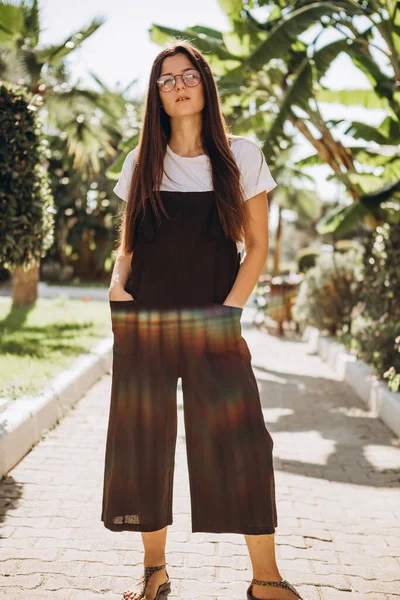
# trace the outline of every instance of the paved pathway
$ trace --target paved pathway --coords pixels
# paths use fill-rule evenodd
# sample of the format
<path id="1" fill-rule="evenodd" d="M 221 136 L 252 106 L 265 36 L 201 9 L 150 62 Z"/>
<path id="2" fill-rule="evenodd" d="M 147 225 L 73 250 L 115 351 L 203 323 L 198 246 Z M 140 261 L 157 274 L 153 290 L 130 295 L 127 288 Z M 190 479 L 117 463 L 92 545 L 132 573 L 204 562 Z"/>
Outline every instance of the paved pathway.
<path id="1" fill-rule="evenodd" d="M 400 444 L 380 421 L 373 419 L 348 386 L 338 381 L 328 367 L 316 356 L 308 356 L 305 344 L 267 336 L 243 326 L 243 333 L 249 344 L 262 398 L 266 423 L 273 436 L 279 524 L 276 535 L 278 562 L 282 575 L 296 585 L 307 600 L 386 600 L 400 598 L 400 515 L 399 486 Z M 122 593 L 142 571 L 141 536 L 139 532 L 109 532 L 100 520 L 104 449 L 111 380 L 109 374 L 99 381 L 71 412 L 18 464 L 0 484 L 0 508 L 2 523 L 0 542 L 0 595 L 9 599 L 50 600 L 119 600 Z M 173 584 L 171 599 L 243 599 L 251 577 L 250 563 L 243 535 L 190 533 L 190 508 L 181 395 L 178 389 L 180 412 L 174 486 L 174 522 L 168 530 L 167 561 Z"/>

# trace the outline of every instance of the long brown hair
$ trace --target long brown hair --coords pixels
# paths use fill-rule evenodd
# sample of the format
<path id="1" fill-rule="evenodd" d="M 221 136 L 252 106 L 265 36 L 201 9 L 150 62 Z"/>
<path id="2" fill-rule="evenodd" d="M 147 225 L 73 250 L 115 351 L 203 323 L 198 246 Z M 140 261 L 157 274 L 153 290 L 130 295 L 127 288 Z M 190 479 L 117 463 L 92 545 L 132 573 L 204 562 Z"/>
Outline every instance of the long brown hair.
<path id="1" fill-rule="evenodd" d="M 140 213 L 143 219 L 149 201 L 157 221 L 161 220 L 160 212 L 168 216 L 158 192 L 162 182 L 164 157 L 171 132 L 170 119 L 160 103 L 157 81 L 160 75 L 163 60 L 167 57 L 182 53 L 186 55 L 196 69 L 200 72 L 204 88 L 205 101 L 202 113 L 202 140 L 203 150 L 211 162 L 213 187 L 216 194 L 217 208 L 223 230 L 227 236 L 235 241 L 244 239 L 248 221 L 247 204 L 244 200 L 240 179 L 240 172 L 230 148 L 230 134 L 222 112 L 216 84 L 209 64 L 201 52 L 187 40 L 175 40 L 167 45 L 155 58 L 151 71 L 148 90 L 145 98 L 143 123 L 139 137 L 135 166 L 131 179 L 126 208 L 119 225 L 119 251 L 123 254 L 132 252 L 134 245 L 135 225 Z"/>

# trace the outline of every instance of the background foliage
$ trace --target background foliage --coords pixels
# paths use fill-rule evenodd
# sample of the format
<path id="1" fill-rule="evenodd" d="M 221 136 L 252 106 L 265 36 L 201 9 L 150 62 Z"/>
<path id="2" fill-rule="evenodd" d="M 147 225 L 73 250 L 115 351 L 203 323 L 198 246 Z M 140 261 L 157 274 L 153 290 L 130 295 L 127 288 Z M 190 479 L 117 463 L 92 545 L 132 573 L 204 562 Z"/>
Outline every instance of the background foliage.
<path id="1" fill-rule="evenodd" d="M 0 264 L 12 270 L 17 265 L 34 265 L 53 243 L 54 204 L 47 170 L 48 144 L 41 131 L 42 124 L 33 107 L 29 106 L 24 90 L 1 84 L 0 89 L 0 179 L 2 183 L 0 187 Z"/>

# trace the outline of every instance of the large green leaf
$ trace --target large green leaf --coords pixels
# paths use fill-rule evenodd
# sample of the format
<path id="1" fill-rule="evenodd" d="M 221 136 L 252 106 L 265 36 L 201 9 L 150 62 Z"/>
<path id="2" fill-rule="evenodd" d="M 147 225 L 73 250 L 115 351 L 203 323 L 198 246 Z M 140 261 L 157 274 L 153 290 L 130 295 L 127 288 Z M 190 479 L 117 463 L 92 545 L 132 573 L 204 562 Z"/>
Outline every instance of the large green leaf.
<path id="1" fill-rule="evenodd" d="M 219 31 L 208 27 L 196 25 L 196 26 L 191 27 L 191 30 L 197 32 L 195 33 L 201 34 L 223 41 L 223 39 L 222 32 Z"/>
<path id="2" fill-rule="evenodd" d="M 268 36 L 248 58 L 247 62 L 255 69 L 260 69 L 271 60 L 286 54 L 292 44 L 300 34 L 304 33 L 308 28 L 318 22 L 321 18 L 338 12 L 344 8 L 347 3 L 339 1 L 333 2 L 326 1 L 311 3 L 289 12 L 282 17 L 272 28 Z M 357 12 L 362 15 L 362 8 L 360 7 Z"/>
<path id="3" fill-rule="evenodd" d="M 228 51 L 221 40 L 213 36 L 209 36 L 204 33 L 201 33 L 192 28 L 188 28 L 184 30 L 179 30 L 161 25 L 153 24 L 149 30 L 150 36 L 152 41 L 160 45 L 162 45 L 174 38 L 182 38 L 191 39 L 201 51 L 205 51 L 217 57 L 221 60 L 237 60 L 237 57 Z"/>
<path id="4" fill-rule="evenodd" d="M 400 55 L 400 26 L 397 26 L 391 33 L 392 40 L 395 51 L 397 55 L 397 60 L 399 59 Z"/>
<path id="5" fill-rule="evenodd" d="M 372 167 L 377 167 L 384 166 L 393 161 L 400 159 L 400 150 L 398 146 L 382 145 L 377 146 L 349 146 L 347 147 L 354 159 L 363 164 Z"/>
<path id="6" fill-rule="evenodd" d="M 222 40 L 214 36 L 208 36 L 203 32 L 199 32 L 191 28 L 182 31 L 161 25 L 153 24 L 149 29 L 150 39 L 155 43 L 162 46 L 171 41 L 177 39 L 186 39 L 192 42 L 203 52 L 207 54 L 207 59 L 215 76 L 221 76 L 225 75 L 227 71 L 232 70 L 239 66 L 241 63 L 240 57 L 237 57 L 228 51 Z"/>
<path id="7" fill-rule="evenodd" d="M 370 213 L 379 217 L 381 214 L 380 205 L 388 200 L 400 191 L 400 180 L 393 183 L 388 184 L 371 193 L 363 194 L 358 201 L 339 210 L 334 210 L 321 219 L 316 226 L 317 232 L 322 235 L 329 233 L 333 233 L 340 235 L 346 233 L 355 227 L 366 214 Z"/>
<path id="8" fill-rule="evenodd" d="M 251 50 L 252 45 L 250 36 L 247 34 L 239 35 L 233 31 L 223 32 L 223 38 L 226 48 L 231 52 L 237 56 L 244 57 L 248 55 Z"/>
<path id="9" fill-rule="evenodd" d="M 228 18 L 232 20 L 237 19 L 240 15 L 243 8 L 243 4 L 242 0 L 218 0 L 219 5 L 228 17 Z"/>
<path id="10" fill-rule="evenodd" d="M 312 76 L 312 70 L 308 59 L 304 59 L 297 71 L 293 82 L 287 90 L 280 104 L 278 113 L 273 121 L 272 125 L 268 131 L 267 138 L 263 146 L 264 155 L 271 158 L 279 151 L 279 141 L 282 137 L 284 124 L 293 106 L 296 105 L 301 106 L 308 101 L 311 94 Z"/>
<path id="11" fill-rule="evenodd" d="M 357 202 L 343 208 L 338 211 L 330 212 L 321 219 L 316 225 L 317 232 L 321 235 L 332 233 L 339 235 L 346 233 L 355 227 L 368 212 L 367 208 L 362 203 Z"/>
<path id="12" fill-rule="evenodd" d="M 347 128 L 344 133 L 353 137 L 356 139 L 363 139 L 367 141 L 371 141 L 375 142 L 379 144 L 385 144 L 389 141 L 384 134 L 377 128 L 371 125 L 357 121 L 353 121 Z"/>
<path id="13" fill-rule="evenodd" d="M 342 172 L 332 173 L 328 175 L 327 180 L 337 179 L 341 181 L 348 187 L 349 183 L 355 186 L 359 189 L 361 193 L 367 193 L 374 192 L 381 188 L 382 184 L 382 179 L 378 176 L 371 173 L 361 173 L 354 171 L 348 171 L 343 173 Z"/>
<path id="14" fill-rule="evenodd" d="M 370 81 L 376 92 L 380 97 L 392 98 L 395 88 L 395 83 L 393 79 L 384 73 L 380 65 L 371 54 L 368 43 L 364 44 L 356 41 L 348 46 L 348 53 L 356 66 L 361 69 Z"/>
<path id="15" fill-rule="evenodd" d="M 396 181 L 400 179 L 400 158 L 391 158 L 386 164 L 382 173 L 382 178 L 390 182 Z"/>
<path id="16" fill-rule="evenodd" d="M 360 197 L 360 201 L 369 209 L 367 210 L 373 211 L 382 203 L 390 199 L 400 191 L 400 179 L 395 182 L 389 183 L 380 188 L 379 190 L 371 193 L 365 194 Z"/>
<path id="17" fill-rule="evenodd" d="M 246 77 L 250 73 L 244 73 L 242 62 L 240 64 L 235 66 L 235 67 L 222 75 L 218 80 L 218 86 L 222 89 L 227 91 L 230 93 L 238 93 L 240 86 L 244 88 L 247 81 Z"/>
<path id="18" fill-rule="evenodd" d="M 317 152 L 297 161 L 296 160 L 296 164 L 301 167 L 309 167 L 317 165 L 325 164 L 319 156 Z"/>
<path id="19" fill-rule="evenodd" d="M 262 31 L 259 27 L 255 26 L 249 19 L 244 20 L 233 20 L 231 30 L 223 33 L 223 39 L 227 49 L 233 54 L 237 56 L 244 57 L 250 54 L 267 36 L 266 32 Z"/>
<path id="20" fill-rule="evenodd" d="M 235 120 L 235 126 L 238 130 L 245 131 L 249 134 L 250 133 L 256 133 L 262 129 L 269 130 L 269 122 L 271 118 L 267 111 L 256 111 L 255 113 L 250 115 L 244 113 Z"/>
<path id="21" fill-rule="evenodd" d="M 0 0 L 0 44 L 5 46 L 12 47 L 15 45 L 16 38 L 23 39 L 25 38 L 27 34 L 24 17 L 24 13 L 20 5 L 18 5 L 14 2 L 8 2 Z"/>
<path id="22" fill-rule="evenodd" d="M 395 144 L 400 145 L 400 123 L 399 118 L 395 119 L 389 116 L 380 124 L 379 128 L 380 132 L 387 137 L 388 142 L 391 144 Z"/>
<path id="23" fill-rule="evenodd" d="M 126 153 L 119 154 L 115 161 L 109 167 L 106 172 L 106 177 L 110 179 L 111 180 L 118 180 L 127 154 L 128 154 L 128 152 L 124 152 Z"/>
<path id="24" fill-rule="evenodd" d="M 139 138 L 139 133 L 137 133 L 122 143 L 123 150 L 109 167 L 107 170 L 106 175 L 109 179 L 113 180 L 117 180 L 122 170 L 123 164 L 128 153 L 137 146 Z"/>
<path id="25" fill-rule="evenodd" d="M 362 106 L 368 109 L 389 109 L 388 99 L 379 97 L 374 90 L 368 89 L 346 89 L 336 90 L 320 89 L 315 93 L 316 100 L 320 102 L 339 103 L 348 106 L 353 106 L 355 105 Z"/>
<path id="26" fill-rule="evenodd" d="M 320 49 L 314 53 L 313 60 L 317 71 L 316 75 L 317 75 L 316 79 L 322 78 L 333 62 L 341 52 L 346 52 L 348 45 L 346 40 L 340 39 L 327 44 Z"/>
<path id="27" fill-rule="evenodd" d="M 279 141 L 284 124 L 294 106 L 297 106 L 307 111 L 309 107 L 309 101 L 313 96 L 313 85 L 312 68 L 316 68 L 319 73 L 324 72 L 328 69 L 330 63 L 343 48 L 343 41 L 339 40 L 331 43 L 315 52 L 313 56 L 304 58 L 294 76 L 293 81 L 284 96 L 280 103 L 279 112 L 268 133 L 267 139 L 263 147 L 266 156 L 273 156 L 274 152 L 278 151 Z"/>

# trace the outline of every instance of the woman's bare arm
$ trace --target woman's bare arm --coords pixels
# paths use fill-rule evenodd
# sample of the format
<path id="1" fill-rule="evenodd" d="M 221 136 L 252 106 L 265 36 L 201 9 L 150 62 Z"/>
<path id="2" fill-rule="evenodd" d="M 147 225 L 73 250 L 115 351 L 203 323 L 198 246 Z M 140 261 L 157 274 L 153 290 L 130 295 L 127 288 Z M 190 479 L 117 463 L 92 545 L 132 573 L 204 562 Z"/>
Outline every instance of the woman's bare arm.
<path id="1" fill-rule="evenodd" d="M 246 303 L 256 284 L 268 257 L 269 245 L 268 218 L 268 211 L 267 192 L 264 191 L 245 201 L 249 211 L 249 230 L 244 241 L 246 255 L 240 266 L 239 271 L 234 284 L 229 294 L 225 300 L 224 304 L 243 308 Z"/>
<path id="2" fill-rule="evenodd" d="M 125 286 L 131 270 L 132 252 L 124 255 L 118 251 L 112 274 L 109 289 L 109 300 L 130 300 L 134 299 L 131 294 L 125 291 Z"/>

